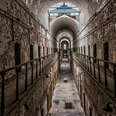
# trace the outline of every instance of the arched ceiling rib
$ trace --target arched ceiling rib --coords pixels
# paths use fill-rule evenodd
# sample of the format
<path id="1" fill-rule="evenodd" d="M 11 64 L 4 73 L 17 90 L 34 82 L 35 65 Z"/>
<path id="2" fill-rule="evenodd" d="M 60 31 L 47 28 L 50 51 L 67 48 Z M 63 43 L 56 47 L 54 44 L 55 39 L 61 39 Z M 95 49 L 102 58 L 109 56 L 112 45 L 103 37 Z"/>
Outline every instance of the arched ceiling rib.
<path id="1" fill-rule="evenodd" d="M 69 17 L 69 16 L 64 15 L 58 18 L 54 21 L 51 23 L 51 30 L 53 37 L 55 37 L 59 31 L 64 29 L 67 30 L 71 31 L 73 33 L 73 37 L 74 35 L 75 37 L 78 32 L 78 22 L 75 20 Z"/>
<path id="2" fill-rule="evenodd" d="M 70 45 L 70 48 L 74 47 L 73 46 L 73 42 L 71 38 L 66 36 L 62 36 L 62 37 L 58 39 L 58 43 L 60 43 L 56 46 L 59 48 L 59 44 L 60 45 L 62 41 L 68 41 Z"/>
<path id="3" fill-rule="evenodd" d="M 63 36 L 65 37 L 60 38 L 59 41 L 60 42 L 66 40 L 70 42 L 71 42 L 70 38 Z"/>
<path id="4" fill-rule="evenodd" d="M 59 31 L 56 36 L 56 38 L 59 42 L 59 39 L 63 37 L 67 37 L 73 39 L 73 33 L 69 30 L 64 30 L 66 29 Z"/>
<path id="5" fill-rule="evenodd" d="M 66 37 L 62 38 L 61 39 L 59 42 L 59 43 L 61 47 L 61 43 L 64 41 L 67 41 L 71 48 L 71 44 L 72 44 L 69 38 L 64 38 Z"/>
<path id="6" fill-rule="evenodd" d="M 41 22 L 44 26 L 45 25 L 46 28 L 48 28 L 48 9 L 52 6 L 58 4 L 56 3 L 61 3 L 65 2 L 76 6 L 80 9 L 81 13 L 84 14 L 84 24 L 86 24 L 88 20 L 97 10 L 102 8 L 107 0 L 28 0 L 28 3 L 27 4 L 30 10 L 34 13 L 36 17 L 40 19 L 40 24 Z M 83 27 L 83 24 L 82 25 Z"/>

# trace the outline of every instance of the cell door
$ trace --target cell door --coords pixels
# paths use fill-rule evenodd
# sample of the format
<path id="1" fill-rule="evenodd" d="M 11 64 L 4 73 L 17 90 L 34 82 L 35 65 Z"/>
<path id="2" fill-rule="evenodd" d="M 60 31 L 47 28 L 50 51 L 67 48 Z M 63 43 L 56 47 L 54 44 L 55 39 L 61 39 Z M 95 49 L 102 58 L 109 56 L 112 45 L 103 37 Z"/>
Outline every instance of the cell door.
<path id="1" fill-rule="evenodd" d="M 42 47 L 38 46 L 38 56 L 40 59 L 41 55 L 41 48 Z"/>
<path id="2" fill-rule="evenodd" d="M 109 61 L 109 45 L 107 41 L 105 44 L 104 42 L 104 60 Z M 109 68 L 109 67 L 108 63 L 105 63 L 105 67 L 108 68 Z"/>
<path id="3" fill-rule="evenodd" d="M 30 60 L 33 60 L 33 45 L 30 45 Z M 33 62 L 31 62 L 31 67 L 33 64 Z"/>
<path id="4" fill-rule="evenodd" d="M 49 51 L 49 48 L 47 47 L 47 57 L 49 53 L 48 49 Z"/>
<path id="5" fill-rule="evenodd" d="M 97 49 L 96 44 L 94 44 L 93 49 L 93 57 L 97 58 L 95 57 L 97 57 Z M 96 58 L 94 61 L 94 63 L 96 63 Z"/>
<path id="6" fill-rule="evenodd" d="M 86 106 L 85 99 L 85 93 L 83 94 L 84 104 L 84 110 L 86 110 Z"/>
<path id="7" fill-rule="evenodd" d="M 43 46 L 43 58 L 45 55 L 45 48 Z"/>
<path id="8" fill-rule="evenodd" d="M 81 55 L 83 51 L 82 50 L 82 46 L 81 49 Z"/>
<path id="9" fill-rule="evenodd" d="M 17 43 L 15 43 L 15 65 L 20 65 L 21 63 L 21 45 Z M 21 71 L 21 68 L 18 68 L 19 71 Z"/>
<path id="10" fill-rule="evenodd" d="M 84 45 L 84 56 L 86 53 L 86 49 Z"/>
<path id="11" fill-rule="evenodd" d="M 21 48 L 20 44 L 16 43 L 15 44 L 15 65 L 17 65 L 21 64 Z"/>
<path id="12" fill-rule="evenodd" d="M 93 116 L 92 113 L 92 108 L 89 108 L 89 116 Z"/>
<path id="13" fill-rule="evenodd" d="M 33 60 L 33 45 L 30 45 L 30 60 Z"/>
<path id="14" fill-rule="evenodd" d="M 44 111 L 42 107 L 41 112 L 41 116 L 44 116 Z"/>
<path id="15" fill-rule="evenodd" d="M 88 45 L 88 56 L 90 56 L 90 45 Z"/>

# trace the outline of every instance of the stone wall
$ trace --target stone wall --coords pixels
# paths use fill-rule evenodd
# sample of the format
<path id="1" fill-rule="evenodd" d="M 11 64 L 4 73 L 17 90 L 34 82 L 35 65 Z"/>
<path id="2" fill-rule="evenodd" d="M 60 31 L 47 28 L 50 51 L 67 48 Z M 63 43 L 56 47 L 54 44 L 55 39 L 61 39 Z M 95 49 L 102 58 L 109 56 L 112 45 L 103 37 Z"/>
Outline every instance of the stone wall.
<path id="1" fill-rule="evenodd" d="M 82 105 L 85 112 L 86 116 L 90 116 L 90 112 L 92 112 L 92 116 L 115 116 L 116 114 L 116 108 L 115 103 L 112 98 L 109 97 L 112 97 L 108 95 L 105 91 L 105 89 L 101 88 L 96 82 L 95 80 L 91 78 L 89 74 L 84 71 L 83 70 L 77 63 L 74 63 L 74 70 L 73 75 L 74 73 L 74 78 L 76 85 L 77 88 L 80 96 L 81 101 L 81 105 Z M 109 104 L 110 104 L 111 109 L 112 107 L 112 112 L 107 112 L 103 109 L 106 109 L 108 103 Z"/>
<path id="2" fill-rule="evenodd" d="M 87 25 L 86 25 L 84 29 L 79 35 L 77 40 L 78 46 L 77 45 L 78 52 L 83 53 L 84 53 L 84 45 L 85 47 L 87 56 L 88 54 L 88 47 L 90 44 L 90 55 L 93 56 L 93 47 L 96 43 L 97 51 L 97 58 L 103 59 L 104 57 L 104 43 L 108 42 L 109 46 L 109 61 L 114 62 L 116 62 L 116 49 L 115 45 L 116 41 L 116 13 L 115 15 L 116 8 L 115 4 L 116 4 L 115 0 L 110 0 L 100 11 L 95 13 L 89 20 Z M 85 33 L 84 35 L 82 34 Z M 81 50 L 82 47 L 82 52 Z M 76 48 L 76 45 L 75 46 Z"/>
<path id="3" fill-rule="evenodd" d="M 16 44 L 20 45 L 21 48 L 20 48 L 21 64 L 30 60 L 30 54 L 31 56 L 30 50 L 30 46 L 33 45 L 33 58 L 38 58 L 38 46 L 40 46 L 40 56 L 46 56 L 53 53 L 53 48 L 51 48 L 49 44 L 49 40 L 50 38 L 51 40 L 51 36 L 47 29 L 41 24 L 40 23 L 39 19 L 36 19 L 35 17 L 21 0 L 5 0 L 0 2 L 0 71 L 6 69 L 10 68 L 15 66 L 16 64 L 15 57 L 16 59 L 15 52 L 15 46 Z M 47 88 L 48 84 L 52 84 L 48 82 L 48 77 L 47 79 L 43 74 L 38 82 L 31 86 L 29 81 L 29 85 L 27 90 L 24 94 L 20 96 L 21 99 L 17 101 L 9 107 L 5 108 L 5 115 L 10 116 L 35 116 L 42 115 L 42 109 L 44 109 L 44 101 L 47 97 L 47 90 L 50 88 Z M 15 79 L 14 81 L 10 81 L 6 86 L 5 84 L 5 100 L 9 99 L 8 98 L 6 94 L 7 93 L 8 94 L 11 92 L 6 90 L 14 85 L 14 90 L 16 87 Z M 16 71 L 13 70 L 8 72 L 5 77 L 5 83 L 8 78 L 12 80 L 11 76 L 12 77 Z M 57 75 L 57 70 L 58 69 L 54 68 L 50 71 Z M 28 70 L 28 79 L 30 79 L 32 71 Z M 22 76 L 22 80 L 24 81 L 25 76 Z M 19 90 L 21 88 L 20 84 L 19 86 Z M 54 74 L 53 76 L 53 81 L 54 79 Z M 1 81 L 1 76 L 0 78 L 0 83 Z M 14 97 L 15 99 L 15 94 Z M 1 110 L 1 105 L 0 108 Z M 49 39 L 48 38 L 49 35 Z"/>
<path id="4" fill-rule="evenodd" d="M 4 116 L 45 116 L 49 113 L 52 103 L 52 96 L 54 89 L 59 77 L 58 74 L 58 63 L 56 59 L 54 63 L 51 67 L 49 65 L 49 72 L 45 74 L 43 73 L 42 73 L 36 81 L 33 82 L 33 85 L 28 86 L 28 87 L 27 91 L 23 92 L 24 93 L 20 95 L 19 100 L 18 100 L 14 102 L 10 106 L 5 102 L 6 105 L 5 109 L 5 113 Z M 11 99 L 9 95 L 9 101 Z M 5 101 L 8 99 L 8 98 L 4 97 L 6 98 Z M 46 70 L 45 67 L 44 70 Z M 8 85 L 11 86 L 11 85 L 12 84 Z M 9 91 L 8 94 L 10 94 Z M 16 96 L 11 96 L 14 97 Z M 6 93 L 5 94 L 6 96 Z"/>
<path id="5" fill-rule="evenodd" d="M 46 29 L 45 30 L 44 26 L 39 23 L 39 19 L 36 19 L 32 13 L 31 14 L 29 10 L 26 6 L 22 1 L 14 0 L 3 0 L 5 1 L 1 1 L 0 6 L 0 65 L 0 70 L 8 68 L 15 66 L 15 47 L 15 43 L 19 43 L 21 46 L 21 63 L 23 63 L 30 60 L 30 45 L 36 46 L 35 45 L 35 44 L 42 47 L 43 46 L 45 46 L 45 48 L 49 47 L 48 43 L 47 34 L 50 35 Z M 38 51 L 38 48 L 35 49 Z M 46 53 L 45 55 L 47 55 Z M 45 50 L 46 52 L 46 49 Z"/>

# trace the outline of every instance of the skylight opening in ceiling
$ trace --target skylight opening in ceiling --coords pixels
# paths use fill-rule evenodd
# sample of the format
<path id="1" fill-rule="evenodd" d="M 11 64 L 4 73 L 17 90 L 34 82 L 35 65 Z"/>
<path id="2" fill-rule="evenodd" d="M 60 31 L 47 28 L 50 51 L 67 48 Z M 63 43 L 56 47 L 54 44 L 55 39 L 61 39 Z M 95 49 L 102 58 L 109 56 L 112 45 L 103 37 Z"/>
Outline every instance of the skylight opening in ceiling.
<path id="1" fill-rule="evenodd" d="M 48 13 L 49 15 L 53 17 L 54 16 L 60 16 L 66 14 L 64 15 L 73 16 L 79 16 L 80 15 L 80 11 L 78 7 L 69 3 L 67 3 L 61 2 L 63 3 L 59 3 L 50 7 Z"/>

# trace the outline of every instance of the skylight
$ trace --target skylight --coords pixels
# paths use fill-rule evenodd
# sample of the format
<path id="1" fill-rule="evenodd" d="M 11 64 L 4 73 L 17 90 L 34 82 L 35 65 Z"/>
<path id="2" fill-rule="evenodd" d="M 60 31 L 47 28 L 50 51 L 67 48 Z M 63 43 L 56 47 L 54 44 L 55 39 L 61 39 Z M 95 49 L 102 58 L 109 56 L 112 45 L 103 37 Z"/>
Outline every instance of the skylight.
<path id="1" fill-rule="evenodd" d="M 50 8 L 48 12 L 50 15 L 51 16 L 62 16 L 60 15 L 65 14 L 69 16 L 76 16 L 80 15 L 80 11 L 79 8 L 74 5 L 73 5 L 69 3 L 65 3 L 61 2 L 63 3 L 59 3 L 51 7 Z"/>

